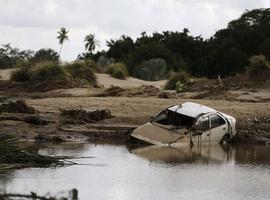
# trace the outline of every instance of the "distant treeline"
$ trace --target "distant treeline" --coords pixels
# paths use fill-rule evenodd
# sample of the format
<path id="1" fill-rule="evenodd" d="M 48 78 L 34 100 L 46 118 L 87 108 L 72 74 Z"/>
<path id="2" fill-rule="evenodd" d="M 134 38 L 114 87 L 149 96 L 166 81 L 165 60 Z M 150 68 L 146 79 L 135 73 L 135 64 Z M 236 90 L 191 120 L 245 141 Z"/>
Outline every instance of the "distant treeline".
<path id="1" fill-rule="evenodd" d="M 186 28 L 181 32 L 175 32 L 167 31 L 160 33 L 156 32 L 150 35 L 144 32 L 135 40 L 128 36 L 123 35 L 119 39 L 107 41 L 108 51 L 99 51 L 95 53 L 91 50 L 78 56 L 79 59 L 91 59 L 95 60 L 98 66 L 105 66 L 114 63 L 123 63 L 127 68 L 129 75 L 148 80 L 154 80 L 161 79 L 167 76 L 169 72 L 185 71 L 194 76 L 216 77 L 218 75 L 224 76 L 233 75 L 237 73 L 244 72 L 248 63 L 250 58 L 255 55 L 264 55 L 268 60 L 270 57 L 270 9 L 255 9 L 243 13 L 240 18 L 229 22 L 227 28 L 219 30 L 209 39 L 205 39 L 200 36 L 192 36 Z M 42 49 L 36 52 L 30 51 L 21 51 L 8 45 L 3 45 L 0 49 L 0 68 L 14 67 L 19 60 L 29 60 L 35 62 L 46 60 L 54 61 L 58 61 L 59 57 L 58 53 L 50 49 Z M 95 39 L 93 34 L 92 46 L 95 45 Z"/>
<path id="2" fill-rule="evenodd" d="M 167 71 L 175 71 L 184 70 L 195 76 L 215 77 L 217 75 L 226 76 L 245 71 L 249 58 L 255 55 L 264 54 L 268 60 L 270 56 L 270 9 L 255 9 L 253 10 L 244 12 L 240 18 L 229 22 L 227 28 L 218 31 L 209 39 L 204 39 L 200 36 L 195 37 L 189 34 L 189 30 L 185 29 L 181 32 L 173 32 L 167 31 L 160 33 L 155 33 L 148 35 L 144 32 L 135 40 L 128 36 L 123 36 L 116 40 L 107 41 L 108 50 L 91 54 L 85 54 L 84 57 L 90 57 L 96 60 L 102 55 L 106 57 L 115 59 L 115 62 L 123 62 L 127 67 L 130 74 L 137 77 L 141 76 L 141 72 L 149 69 L 150 73 L 154 70 L 150 67 L 145 67 L 145 63 L 150 61 L 160 63 L 164 67 L 164 62 L 156 59 L 161 59 L 166 62 Z M 206 27 L 208 22 L 205 22 Z"/>

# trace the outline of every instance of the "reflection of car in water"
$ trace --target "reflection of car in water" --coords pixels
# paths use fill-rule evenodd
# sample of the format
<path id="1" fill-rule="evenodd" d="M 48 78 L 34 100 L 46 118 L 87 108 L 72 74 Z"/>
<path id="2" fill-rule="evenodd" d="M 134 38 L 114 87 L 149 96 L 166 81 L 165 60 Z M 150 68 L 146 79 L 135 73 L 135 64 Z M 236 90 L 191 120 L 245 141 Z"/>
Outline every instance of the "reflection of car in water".
<path id="1" fill-rule="evenodd" d="M 194 145 L 192 148 L 188 147 L 182 147 L 174 148 L 166 146 L 150 146 L 141 148 L 133 149 L 132 152 L 133 153 L 150 161 L 156 162 L 175 163 L 225 163 L 234 160 L 235 154 L 234 149 L 230 146 L 223 146 L 218 144 L 216 145 Z"/>
<path id="2" fill-rule="evenodd" d="M 188 102 L 181 105 L 176 105 L 169 107 L 162 111 L 153 118 L 150 121 L 134 130 L 132 134 L 133 137 L 148 143 L 160 145 L 180 146 L 192 144 L 213 143 L 228 142 L 236 133 L 235 126 L 236 122 L 235 118 L 226 114 L 217 111 L 211 108 L 195 103 Z"/>

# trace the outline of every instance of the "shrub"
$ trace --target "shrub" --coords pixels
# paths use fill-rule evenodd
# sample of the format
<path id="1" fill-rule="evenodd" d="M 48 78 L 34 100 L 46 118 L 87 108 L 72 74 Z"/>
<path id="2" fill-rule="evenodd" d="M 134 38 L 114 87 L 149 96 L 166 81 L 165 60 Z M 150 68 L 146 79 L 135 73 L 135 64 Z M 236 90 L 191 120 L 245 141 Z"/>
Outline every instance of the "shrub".
<path id="1" fill-rule="evenodd" d="M 268 71 L 270 71 L 270 62 L 266 60 L 265 56 L 261 55 L 257 55 L 252 57 L 249 59 L 249 64 L 247 68 L 247 73 L 250 78 L 255 78 L 255 80 L 259 76 L 263 74 Z"/>
<path id="2" fill-rule="evenodd" d="M 20 82 L 24 82 L 29 81 L 31 77 L 31 73 L 29 68 L 24 67 L 22 68 L 16 69 L 16 70 L 12 72 L 10 79 L 11 81 Z"/>
<path id="3" fill-rule="evenodd" d="M 111 74 L 111 76 L 119 79 L 125 79 L 128 75 L 128 71 L 126 67 L 123 63 L 114 63 L 116 64 L 112 64 L 108 67 L 107 72 L 109 74 Z"/>
<path id="4" fill-rule="evenodd" d="M 79 80 L 85 80 L 90 83 L 94 85 L 96 84 L 96 77 L 94 72 L 93 71 L 92 67 L 93 67 L 92 63 L 89 62 L 89 63 L 82 61 L 75 61 L 74 63 L 66 65 L 65 67 L 66 71 L 70 74 L 72 78 Z"/>
<path id="5" fill-rule="evenodd" d="M 63 68 L 57 63 L 46 62 L 42 63 L 39 63 L 33 67 L 33 69 L 31 75 L 31 80 L 34 81 L 39 81 L 56 80 L 66 80 L 67 76 L 67 75 Z"/>
<path id="6" fill-rule="evenodd" d="M 27 61 L 21 61 L 16 64 L 16 68 L 17 68 L 16 70 L 12 72 L 10 79 L 11 81 L 20 82 L 25 82 L 30 80 L 31 76 L 31 63 Z"/>
<path id="7" fill-rule="evenodd" d="M 39 50 L 38 50 L 30 60 L 32 60 L 30 61 L 34 63 L 45 62 L 58 62 L 59 60 L 59 56 L 57 52 L 55 50 L 51 49 L 41 49 Z"/>
<path id="8" fill-rule="evenodd" d="M 178 92 L 180 92 L 186 89 L 187 85 L 190 81 L 190 78 L 188 74 L 184 71 L 179 71 L 181 72 L 173 73 L 167 82 L 165 86 L 165 89 L 176 90 Z"/>
<path id="9" fill-rule="evenodd" d="M 110 59 L 104 56 L 100 56 L 98 59 L 97 63 L 97 67 L 99 71 L 103 72 L 107 70 L 110 65 L 114 63 L 114 59 Z"/>
<path id="10" fill-rule="evenodd" d="M 141 79 L 148 81 L 155 81 L 160 80 L 165 78 L 167 71 L 167 65 L 165 60 L 158 58 L 154 59 L 151 59 L 147 61 L 145 61 L 140 64 L 135 71 L 135 76 Z"/>

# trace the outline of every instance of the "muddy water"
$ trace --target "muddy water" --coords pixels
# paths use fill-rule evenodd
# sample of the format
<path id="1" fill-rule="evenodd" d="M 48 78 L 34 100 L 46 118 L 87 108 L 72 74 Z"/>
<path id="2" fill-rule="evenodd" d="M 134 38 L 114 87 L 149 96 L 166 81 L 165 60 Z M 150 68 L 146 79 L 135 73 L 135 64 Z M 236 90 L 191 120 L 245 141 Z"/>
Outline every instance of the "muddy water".
<path id="1" fill-rule="evenodd" d="M 270 147 L 246 146 L 231 147 L 211 146 L 178 149 L 153 146 L 130 150 L 124 146 L 110 145 L 78 144 L 73 145 L 32 147 L 34 151 L 38 151 L 42 153 L 61 155 L 93 156 L 93 158 L 80 159 L 75 161 L 81 164 L 63 168 L 31 169 L 16 170 L 4 177 L 0 177 L 0 189 L 10 192 L 28 193 L 34 191 L 40 194 L 45 194 L 49 191 L 54 194 L 60 191 L 65 191 L 74 188 L 78 188 L 80 199 L 114 199 L 118 200 L 127 199 L 183 199 L 192 200 L 197 199 L 204 200 L 221 200 L 225 199 L 236 200 L 270 199 Z"/>

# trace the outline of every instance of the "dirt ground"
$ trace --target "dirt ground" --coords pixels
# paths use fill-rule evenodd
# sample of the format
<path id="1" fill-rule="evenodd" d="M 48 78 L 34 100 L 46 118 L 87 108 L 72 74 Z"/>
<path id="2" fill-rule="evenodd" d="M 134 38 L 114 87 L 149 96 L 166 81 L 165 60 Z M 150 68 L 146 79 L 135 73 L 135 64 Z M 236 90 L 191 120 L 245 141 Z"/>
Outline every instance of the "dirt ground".
<path id="1" fill-rule="evenodd" d="M 193 91 L 177 94 L 173 93 L 173 95 L 159 98 L 160 94 L 166 92 L 161 90 L 165 83 L 164 81 L 152 82 L 148 82 L 132 78 L 125 80 L 120 80 L 112 78 L 108 75 L 104 74 L 97 74 L 99 83 L 106 88 L 78 88 L 62 89 L 45 92 L 19 93 L 13 94 L 15 98 L 21 98 L 25 100 L 27 104 L 34 107 L 39 113 L 52 121 L 49 125 L 45 126 L 30 125 L 21 121 L 5 120 L 0 120 L 0 132 L 11 132 L 15 133 L 23 138 L 32 139 L 41 134 L 50 134 L 55 136 L 60 133 L 67 137 L 77 138 L 81 135 L 66 135 L 60 131 L 62 125 L 59 119 L 60 109 L 78 108 L 87 109 L 109 109 L 114 117 L 114 118 L 98 122 L 104 124 L 138 125 L 142 124 L 162 109 L 174 104 L 179 104 L 190 101 L 202 104 L 233 116 L 237 119 L 238 137 L 236 142 L 270 144 L 270 88 L 244 89 L 236 89 L 229 91 L 218 90 L 216 94 L 202 98 L 198 98 L 203 91 Z M 105 91 L 112 85 L 123 88 L 124 92 L 120 95 L 97 97 L 94 96 Z M 9 75 L 8 71 L 0 71 L 1 78 L 7 79 Z M 8 91 L 1 91 L 0 87 L 1 94 L 3 98 Z M 150 95 L 151 90 L 157 91 Z M 158 89 L 150 87 L 153 86 Z"/>

